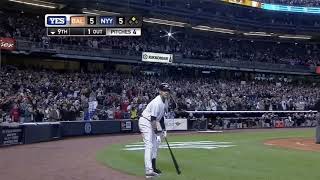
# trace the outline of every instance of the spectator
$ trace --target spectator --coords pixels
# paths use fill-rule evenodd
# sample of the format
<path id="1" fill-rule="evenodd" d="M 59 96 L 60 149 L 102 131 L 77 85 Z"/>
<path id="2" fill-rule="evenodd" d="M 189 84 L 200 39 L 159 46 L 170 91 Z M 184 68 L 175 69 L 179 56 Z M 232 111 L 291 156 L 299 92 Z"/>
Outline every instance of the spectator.
<path id="1" fill-rule="evenodd" d="M 79 113 L 73 105 L 72 104 L 69 110 L 70 115 L 69 116 L 69 121 L 76 121 L 76 117 Z"/>
<path id="2" fill-rule="evenodd" d="M 57 104 L 54 104 L 54 105 L 50 112 L 49 111 L 49 116 L 51 121 L 60 121 L 61 119 L 61 114 L 59 109 L 58 108 Z"/>
<path id="3" fill-rule="evenodd" d="M 107 111 L 107 115 L 109 120 L 113 120 L 114 118 L 114 113 L 115 115 L 114 108 L 109 108 Z"/>
<path id="4" fill-rule="evenodd" d="M 36 109 L 34 114 L 34 118 L 35 122 L 43 122 L 44 118 L 44 113 L 42 108 L 40 107 Z"/>
<path id="5" fill-rule="evenodd" d="M 33 122 L 34 120 L 34 113 L 32 105 L 28 104 L 25 110 L 24 111 L 24 122 Z"/>
<path id="6" fill-rule="evenodd" d="M 21 115 L 20 110 L 17 104 L 14 104 L 14 105 L 10 112 L 11 121 L 16 122 L 20 122 L 20 117 Z"/>
<path id="7" fill-rule="evenodd" d="M 116 111 L 114 113 L 114 119 L 118 119 L 116 120 L 121 119 L 122 119 L 122 113 L 119 105 L 116 109 Z"/>
<path id="8" fill-rule="evenodd" d="M 61 112 L 61 120 L 64 121 L 69 121 L 70 119 L 70 111 L 68 109 L 66 104 L 63 104 Z"/>
<path id="9" fill-rule="evenodd" d="M 0 124 L 3 122 L 5 122 L 5 112 L 3 112 L 3 111 L 0 107 Z"/>
<path id="10" fill-rule="evenodd" d="M 133 106 L 130 111 L 130 115 L 132 120 L 138 120 L 138 112 L 135 106 Z"/>

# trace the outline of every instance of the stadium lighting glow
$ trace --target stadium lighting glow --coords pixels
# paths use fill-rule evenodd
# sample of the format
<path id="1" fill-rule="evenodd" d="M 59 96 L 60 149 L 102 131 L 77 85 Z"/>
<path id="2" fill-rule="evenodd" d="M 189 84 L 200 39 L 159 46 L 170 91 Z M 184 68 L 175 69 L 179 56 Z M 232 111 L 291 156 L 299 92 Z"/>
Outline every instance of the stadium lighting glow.
<path id="1" fill-rule="evenodd" d="M 10 2 L 14 2 L 23 4 L 35 6 L 47 8 L 54 9 L 57 7 L 53 5 L 49 5 L 53 3 L 48 4 L 50 3 L 46 2 L 40 1 L 33 1 L 29 2 L 20 0 L 9 0 Z"/>
<path id="2" fill-rule="evenodd" d="M 188 24 L 186 23 L 174 21 L 165 20 L 153 18 L 144 18 L 143 21 L 149 23 L 160 24 L 172 26 L 183 27 Z"/>
<path id="3" fill-rule="evenodd" d="M 170 31 L 164 30 L 166 33 L 164 36 L 160 36 L 161 38 L 166 37 L 167 37 L 167 41 L 170 41 L 171 38 L 176 41 L 178 42 L 178 41 L 173 35 L 179 32 L 172 32 L 172 25 L 169 30 Z"/>
<path id="4" fill-rule="evenodd" d="M 229 32 L 233 31 L 233 30 L 221 28 L 212 28 L 215 30 L 220 31 L 224 31 Z"/>
<path id="5" fill-rule="evenodd" d="M 265 33 L 267 32 L 251 32 L 247 33 L 243 33 L 244 35 L 249 36 L 260 36 L 269 37 L 273 35 L 269 34 Z"/>
<path id="6" fill-rule="evenodd" d="M 195 29 L 205 31 L 209 31 L 222 33 L 231 34 L 235 34 L 234 32 L 236 31 L 228 29 L 220 28 L 214 28 L 207 26 L 203 26 L 199 25 L 199 26 L 192 27 L 192 29 Z"/>
<path id="7" fill-rule="evenodd" d="M 308 40 L 312 38 L 311 36 L 299 35 L 282 35 L 278 37 L 280 38 L 295 39 L 303 39 Z"/>
<path id="8" fill-rule="evenodd" d="M 93 15 L 100 15 L 100 14 L 87 11 L 82 11 L 83 13 Z"/>
<path id="9" fill-rule="evenodd" d="M 95 10 L 97 9 L 90 10 L 86 8 L 84 8 L 83 7 L 82 12 L 86 14 L 99 15 L 103 14 L 112 15 L 120 15 L 120 13 L 105 11 Z"/>

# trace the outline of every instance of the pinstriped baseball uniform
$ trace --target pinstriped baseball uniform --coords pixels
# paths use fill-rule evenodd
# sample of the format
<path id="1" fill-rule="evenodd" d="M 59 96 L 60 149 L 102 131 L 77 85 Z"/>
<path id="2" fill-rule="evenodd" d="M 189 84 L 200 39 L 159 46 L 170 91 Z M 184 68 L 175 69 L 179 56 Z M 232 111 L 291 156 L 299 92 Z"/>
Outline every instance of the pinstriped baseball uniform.
<path id="1" fill-rule="evenodd" d="M 145 146 L 145 152 L 144 156 L 145 166 L 146 173 L 147 172 L 153 171 L 152 164 L 151 160 L 156 158 L 157 156 L 157 150 L 159 146 L 159 144 L 156 140 L 156 135 L 152 127 L 151 120 L 151 116 L 156 117 L 156 121 L 160 121 L 164 116 L 167 111 L 168 113 L 168 100 L 163 101 L 160 95 L 159 95 L 151 101 L 147 106 L 145 110 L 142 113 L 142 117 L 139 118 L 139 127 L 143 137 L 143 139 Z"/>

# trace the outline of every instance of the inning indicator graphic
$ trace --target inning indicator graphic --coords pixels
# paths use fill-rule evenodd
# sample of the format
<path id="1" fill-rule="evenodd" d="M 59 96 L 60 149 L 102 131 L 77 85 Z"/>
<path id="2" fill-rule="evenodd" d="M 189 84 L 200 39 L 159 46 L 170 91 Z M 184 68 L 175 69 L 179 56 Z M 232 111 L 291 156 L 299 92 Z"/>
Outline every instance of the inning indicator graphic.
<path id="1" fill-rule="evenodd" d="M 47 14 L 45 17 L 45 25 L 47 28 L 47 35 L 50 36 L 141 36 L 142 17 L 134 15 L 116 16 L 103 16 L 105 15 L 96 16 L 81 14 Z"/>

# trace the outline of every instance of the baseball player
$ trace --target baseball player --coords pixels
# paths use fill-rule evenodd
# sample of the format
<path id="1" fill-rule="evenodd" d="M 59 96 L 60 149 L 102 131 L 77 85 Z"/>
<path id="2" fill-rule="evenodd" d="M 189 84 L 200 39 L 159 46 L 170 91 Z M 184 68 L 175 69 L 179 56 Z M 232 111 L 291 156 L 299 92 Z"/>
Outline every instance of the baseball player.
<path id="1" fill-rule="evenodd" d="M 155 177 L 161 174 L 160 170 L 156 168 L 157 150 L 161 142 L 161 135 L 166 138 L 167 134 L 164 122 L 164 116 L 168 111 L 168 101 L 170 89 L 168 83 L 162 83 L 159 87 L 159 95 L 152 100 L 147 106 L 139 119 L 139 128 L 142 134 L 143 139 L 145 146 L 145 152 L 144 156 L 145 168 L 146 178 L 150 178 Z M 157 128 L 157 123 L 160 123 L 161 128 L 163 132 L 159 132 Z"/>

